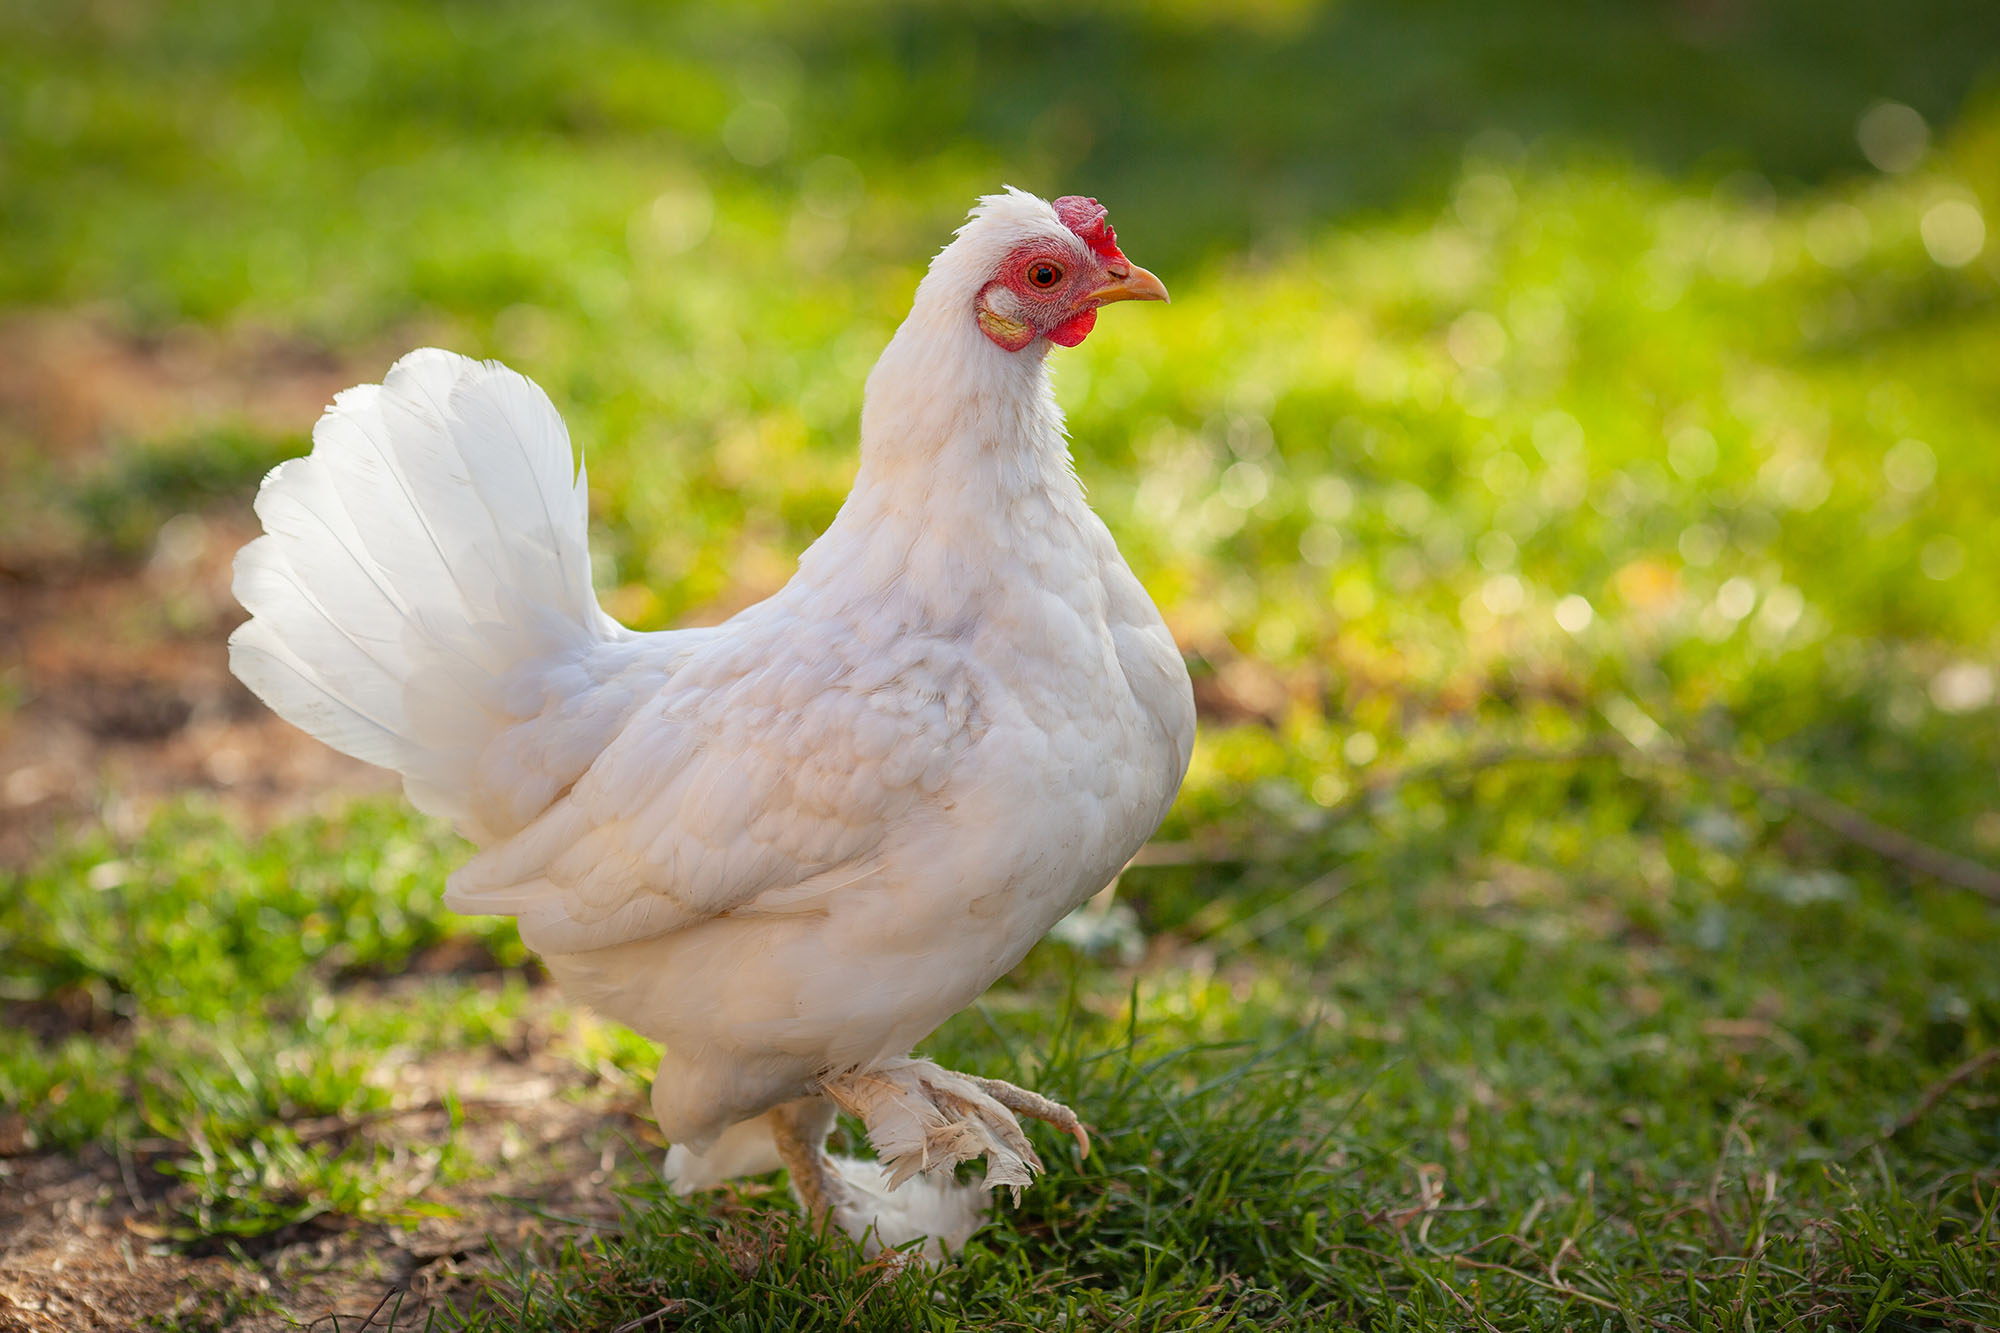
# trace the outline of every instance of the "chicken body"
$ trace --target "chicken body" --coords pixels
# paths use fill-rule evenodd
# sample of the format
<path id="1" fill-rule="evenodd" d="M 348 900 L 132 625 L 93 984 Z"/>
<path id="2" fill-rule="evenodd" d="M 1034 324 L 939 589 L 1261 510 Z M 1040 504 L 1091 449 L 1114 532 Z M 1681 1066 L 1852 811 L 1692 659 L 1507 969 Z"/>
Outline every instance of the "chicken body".
<path id="1" fill-rule="evenodd" d="M 652 1101 L 683 1181 L 698 1184 L 787 1160 L 803 1198 L 855 1233 L 889 1220 L 811 1162 L 836 1100 L 861 1112 L 884 1145 L 864 1084 L 1007 972 L 1054 923 L 1108 883 L 1164 817 L 1188 764 L 1194 720 L 1188 677 L 1171 637 L 1075 480 L 1045 362 L 1049 341 L 1080 341 L 1094 304 L 1016 347 L 1037 313 L 993 288 L 1026 247 L 1110 291 L 1140 283 L 1114 244 L 1076 231 L 1045 202 L 1015 193 L 992 197 L 936 261 L 866 387 L 859 474 L 848 500 L 782 591 L 717 627 L 634 635 L 589 601 L 579 479 L 570 484 L 568 442 L 544 397 L 509 371 L 440 353 L 418 353 L 351 404 L 344 394 L 315 435 L 315 455 L 274 472 L 258 505 L 272 534 L 245 549 L 238 594 L 257 616 L 234 639 L 232 665 L 278 711 L 340 747 L 402 769 L 417 803 L 452 817 L 482 850 L 452 878 L 446 902 L 461 911 L 512 914 L 565 990 L 664 1046 Z M 966 1118 L 961 1104 L 908 1080 L 893 1095 L 925 1125 L 913 1164 L 949 1169 L 937 1126 Z M 480 479 L 485 459 L 519 447 L 540 497 L 510 525 Z M 407 495 L 423 540 L 393 518 L 355 513 L 384 488 Z M 422 587 L 431 560 L 452 569 L 455 591 Z M 981 1122 L 978 1151 L 1020 1137 Z"/>

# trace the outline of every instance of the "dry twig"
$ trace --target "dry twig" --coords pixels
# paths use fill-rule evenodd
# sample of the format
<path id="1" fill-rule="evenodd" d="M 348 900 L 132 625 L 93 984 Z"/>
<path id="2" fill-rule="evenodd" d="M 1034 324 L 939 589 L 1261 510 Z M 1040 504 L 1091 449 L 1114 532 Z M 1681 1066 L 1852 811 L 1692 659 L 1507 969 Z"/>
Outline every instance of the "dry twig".
<path id="1" fill-rule="evenodd" d="M 1986 1048 L 1964 1061 L 1941 1079 L 1927 1087 L 1916 1103 L 1900 1117 L 1875 1134 L 1853 1144 L 1847 1152 L 1851 1156 L 1888 1141 L 1907 1131 L 1928 1115 L 1949 1092 L 2000 1060 L 2000 1046 Z"/>
<path id="2" fill-rule="evenodd" d="M 622 1324 L 613 1329 L 611 1333 L 637 1333 L 641 1330 L 651 1328 L 666 1319 L 676 1317 L 684 1313 L 688 1303 L 678 1299 L 669 1301 L 659 1309 L 648 1314 Z"/>

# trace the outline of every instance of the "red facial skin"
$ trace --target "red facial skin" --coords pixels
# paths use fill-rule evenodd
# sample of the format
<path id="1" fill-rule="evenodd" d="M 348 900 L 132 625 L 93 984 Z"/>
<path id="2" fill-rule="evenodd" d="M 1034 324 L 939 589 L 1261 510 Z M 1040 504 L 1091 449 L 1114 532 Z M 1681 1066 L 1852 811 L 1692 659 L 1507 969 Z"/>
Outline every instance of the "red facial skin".
<path id="1" fill-rule="evenodd" d="M 988 293 L 998 285 L 1016 294 L 1029 324 L 1018 333 L 998 330 L 982 319 L 982 331 L 998 345 L 1010 351 L 1019 351 L 1040 335 L 1061 346 L 1072 347 L 1081 343 L 1094 327 L 1097 308 L 1087 300 L 1108 280 L 1111 263 L 1127 264 L 1102 206 L 1092 199 L 1068 195 L 1054 202 L 1058 218 L 1092 251 L 1092 259 L 1080 264 L 1072 250 L 1053 242 L 1031 242 L 1012 251 L 1001 264 L 994 279 L 979 293 L 982 310 Z M 1030 276 L 1042 262 L 1054 265 L 1062 276 L 1047 288 L 1035 286 Z"/>
<path id="2" fill-rule="evenodd" d="M 1010 351 L 1019 351 L 1037 336 L 1046 336 L 1061 346 L 1076 346 L 1094 326 L 1096 312 L 1086 299 L 1105 279 L 1103 263 L 1080 263 L 1072 250 L 1054 242 L 1032 242 L 1014 249 L 1002 262 L 995 277 L 980 292 L 980 306 L 985 309 L 988 296 L 996 288 L 1004 288 L 1017 296 L 1026 324 L 1017 335 L 982 321 L 982 328 L 993 341 Z M 1052 265 L 1061 276 L 1049 287 L 1037 287 L 1029 276 L 1044 264 Z"/>

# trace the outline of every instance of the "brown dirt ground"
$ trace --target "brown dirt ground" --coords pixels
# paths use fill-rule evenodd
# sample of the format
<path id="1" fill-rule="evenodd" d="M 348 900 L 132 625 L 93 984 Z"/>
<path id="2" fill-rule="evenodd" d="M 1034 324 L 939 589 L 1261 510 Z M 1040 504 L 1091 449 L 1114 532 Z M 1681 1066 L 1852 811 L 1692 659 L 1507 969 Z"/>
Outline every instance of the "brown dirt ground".
<path id="1" fill-rule="evenodd" d="M 250 1333 L 311 1326 L 358 1330 L 375 1310 L 379 1326 L 419 1327 L 425 1311 L 446 1304 L 462 1309 L 514 1294 L 503 1273 L 504 1259 L 542 1241 L 615 1228 L 620 1218 L 615 1186 L 653 1170 L 659 1156 L 636 1089 L 603 1087 L 575 1092 L 579 1072 L 531 1038 L 527 1050 L 425 1064 L 398 1095 L 407 1111 L 357 1122 L 311 1122 L 300 1133 L 382 1144 L 411 1153 L 414 1161 L 451 1131 L 440 1097 L 449 1089 L 465 1106 L 457 1141 L 490 1169 L 475 1182 L 421 1188 L 423 1203 L 450 1211 L 403 1227 L 323 1217 L 243 1244 L 233 1255 L 222 1241 L 183 1243 L 168 1238 L 156 1222 L 180 1186 L 133 1156 L 96 1148 L 78 1157 L 49 1153 L 0 1159 L 0 1333 L 78 1333 L 130 1329 L 149 1319 Z"/>
<path id="2" fill-rule="evenodd" d="M 330 751 L 272 717 L 227 671 L 225 639 L 243 617 L 229 593 L 229 561 L 256 530 L 247 495 L 171 521 L 151 551 L 138 560 L 94 550 L 44 504 L 13 507 L 0 524 L 0 700 L 12 695 L 15 707 L 0 709 L 0 870 L 25 865 L 65 826 L 109 825 L 116 832 L 131 832 L 160 801 L 178 792 L 202 789 L 257 822 L 326 798 L 391 785 L 389 776 Z M 303 433 L 335 390 L 369 376 L 320 352 L 252 332 L 218 334 L 191 330 L 146 342 L 118 332 L 104 315 L 35 311 L 0 318 L 0 489 L 42 501 L 35 479 L 73 480 L 86 474 L 113 443 L 168 437 L 213 424 Z"/>

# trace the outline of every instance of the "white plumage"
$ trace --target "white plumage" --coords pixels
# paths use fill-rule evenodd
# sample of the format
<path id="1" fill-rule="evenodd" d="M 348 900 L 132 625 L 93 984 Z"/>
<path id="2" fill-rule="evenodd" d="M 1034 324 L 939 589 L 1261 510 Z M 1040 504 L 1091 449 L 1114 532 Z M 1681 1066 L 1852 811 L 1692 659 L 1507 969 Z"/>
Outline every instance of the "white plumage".
<path id="1" fill-rule="evenodd" d="M 849 499 L 782 591 L 717 627 L 636 635 L 602 614 L 590 589 L 584 480 L 559 417 L 539 388 L 507 368 L 428 349 L 400 360 L 381 384 L 343 392 L 315 428 L 313 453 L 273 470 L 256 500 L 267 533 L 239 555 L 235 592 L 254 617 L 231 638 L 231 668 L 279 713 L 339 749 L 400 771 L 413 802 L 451 821 L 481 849 L 452 879 L 445 900 L 460 911 L 510 914 L 567 991 L 663 1044 L 652 1100 L 684 1189 L 785 1163 L 805 1204 L 890 1244 L 921 1233 L 961 1242 L 980 1214 L 943 1187 L 893 1189 L 912 1171 L 987 1156 L 989 1184 L 1022 1185 L 1038 1164 L 1012 1113 L 1040 1116 L 1083 1137 L 1074 1115 L 1027 1092 L 905 1058 L 911 1047 L 1017 963 L 1044 931 L 1109 881 L 1163 818 L 1188 764 L 1194 717 L 1187 675 L 1168 632 L 1075 481 L 1044 358 L 1050 344 L 1079 342 L 1108 301 L 1166 296 L 1155 278 L 1126 261 L 1093 201 L 990 196 L 935 262 L 866 386 L 859 472 Z M 891 1179 L 823 1157 L 834 1103 L 862 1116 Z"/>

